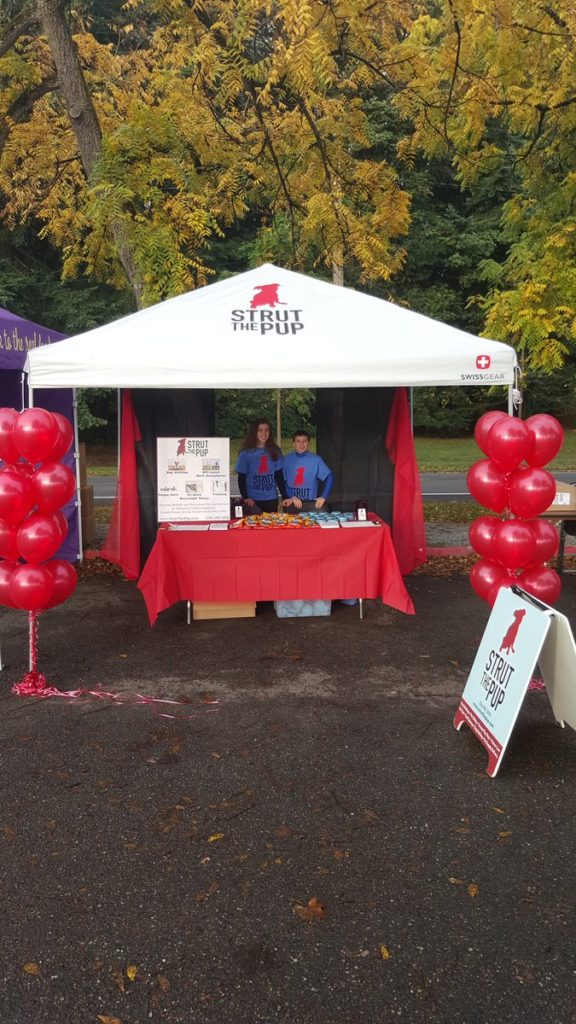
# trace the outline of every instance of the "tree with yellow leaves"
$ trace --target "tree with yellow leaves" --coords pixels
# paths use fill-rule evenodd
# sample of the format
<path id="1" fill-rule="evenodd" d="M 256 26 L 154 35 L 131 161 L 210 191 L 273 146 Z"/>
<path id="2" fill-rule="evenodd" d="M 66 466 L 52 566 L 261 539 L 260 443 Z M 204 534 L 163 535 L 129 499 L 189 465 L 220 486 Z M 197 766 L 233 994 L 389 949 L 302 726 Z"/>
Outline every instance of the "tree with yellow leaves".
<path id="1" fill-rule="evenodd" d="M 294 267 L 325 267 L 338 273 L 343 265 L 354 265 L 363 280 L 387 279 L 402 265 L 401 239 L 409 225 L 408 198 L 387 162 L 369 159 L 370 136 L 363 101 L 373 82 L 388 81 L 387 52 L 408 29 L 412 15 L 409 0 L 385 3 L 363 0 L 215 0 L 211 4 L 178 0 L 131 0 L 130 6 L 152 26 L 144 46 L 124 50 L 96 41 L 81 20 L 68 24 L 62 0 L 31 0 L 5 28 L 0 54 L 0 189 L 4 196 L 3 220 L 11 226 L 33 215 L 44 224 L 43 232 L 64 254 L 64 274 L 73 277 L 83 273 L 119 284 L 126 274 L 140 305 L 179 292 L 208 280 L 206 257 L 211 240 L 256 212 L 261 219 L 260 246 L 262 258 L 277 258 Z"/>
<path id="2" fill-rule="evenodd" d="M 407 160 L 420 150 L 429 156 L 450 156 L 464 189 L 503 165 L 509 168 L 510 196 L 503 209 L 503 228 L 510 249 L 502 265 L 488 260 L 483 269 L 491 289 L 482 304 L 486 314 L 485 333 L 515 344 L 525 363 L 536 371 L 550 371 L 562 365 L 576 342 L 576 9 L 572 0 L 537 1 L 528 5 L 522 0 L 486 0 L 479 7 L 462 0 L 446 0 L 420 14 L 397 50 L 402 85 L 395 102 L 414 129 L 401 143 L 400 151 Z"/>

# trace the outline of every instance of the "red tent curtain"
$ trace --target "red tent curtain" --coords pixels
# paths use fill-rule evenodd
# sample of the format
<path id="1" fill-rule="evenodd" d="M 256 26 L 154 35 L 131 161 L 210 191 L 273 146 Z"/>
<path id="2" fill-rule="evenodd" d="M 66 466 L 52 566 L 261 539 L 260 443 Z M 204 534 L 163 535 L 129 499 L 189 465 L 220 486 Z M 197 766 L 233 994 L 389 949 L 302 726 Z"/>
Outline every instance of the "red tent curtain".
<path id="1" fill-rule="evenodd" d="M 419 565 L 426 561 L 426 546 L 422 496 L 420 480 L 412 434 L 408 399 L 406 388 L 397 388 L 393 402 L 385 442 L 388 454 L 395 467 L 393 505 L 392 532 L 394 545 L 400 569 L 403 575 L 407 575 Z"/>
<path id="2" fill-rule="evenodd" d="M 122 397 L 121 444 L 118 486 L 113 508 L 111 523 L 102 549 L 98 554 L 103 558 L 120 566 L 127 579 L 137 579 L 140 574 L 140 523 L 139 514 L 137 468 L 135 444 L 140 440 L 140 432 L 138 422 L 135 415 L 130 391 L 124 391 Z"/>

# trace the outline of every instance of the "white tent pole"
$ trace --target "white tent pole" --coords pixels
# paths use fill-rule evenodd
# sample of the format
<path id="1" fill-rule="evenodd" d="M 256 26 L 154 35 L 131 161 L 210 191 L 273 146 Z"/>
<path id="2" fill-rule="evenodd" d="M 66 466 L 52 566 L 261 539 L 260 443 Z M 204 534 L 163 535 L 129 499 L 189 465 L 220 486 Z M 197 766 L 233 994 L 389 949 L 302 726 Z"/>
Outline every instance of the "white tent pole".
<path id="1" fill-rule="evenodd" d="M 277 389 L 276 398 L 276 442 L 281 448 L 282 442 L 282 424 L 281 401 L 281 389 Z"/>
<path id="2" fill-rule="evenodd" d="M 514 412 L 513 395 L 513 385 L 509 384 L 508 387 L 508 414 L 512 416 Z"/>
<path id="3" fill-rule="evenodd" d="M 79 561 L 83 561 L 82 511 L 81 500 L 80 471 L 79 437 L 77 408 L 78 404 L 77 399 L 77 390 L 72 388 L 73 406 L 74 453 L 76 481 L 76 500 L 77 512 L 78 546 L 79 546 L 78 557 Z"/>

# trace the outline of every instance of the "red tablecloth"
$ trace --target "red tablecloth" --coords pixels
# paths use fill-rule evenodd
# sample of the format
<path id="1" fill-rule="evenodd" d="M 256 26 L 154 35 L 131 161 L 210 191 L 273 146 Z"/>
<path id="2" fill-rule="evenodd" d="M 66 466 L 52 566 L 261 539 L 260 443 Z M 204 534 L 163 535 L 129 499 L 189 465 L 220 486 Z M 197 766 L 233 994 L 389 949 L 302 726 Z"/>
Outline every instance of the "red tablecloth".
<path id="1" fill-rule="evenodd" d="M 181 600 L 214 602 L 335 599 L 344 598 L 381 598 L 383 603 L 409 614 L 414 614 L 414 607 L 402 580 L 388 526 L 382 523 L 378 526 L 349 529 L 231 529 L 227 531 L 192 531 L 161 529 L 138 582 L 146 604 L 151 625 L 162 610 Z"/>

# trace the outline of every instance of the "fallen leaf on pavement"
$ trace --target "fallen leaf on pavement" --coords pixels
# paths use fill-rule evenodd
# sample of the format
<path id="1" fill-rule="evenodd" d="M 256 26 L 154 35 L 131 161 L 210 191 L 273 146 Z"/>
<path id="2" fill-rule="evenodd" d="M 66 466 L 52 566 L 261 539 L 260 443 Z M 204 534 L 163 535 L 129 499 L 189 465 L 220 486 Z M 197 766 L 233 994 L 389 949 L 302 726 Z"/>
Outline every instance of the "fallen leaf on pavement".
<path id="1" fill-rule="evenodd" d="M 23 970 L 27 973 L 34 976 L 39 976 L 41 972 L 39 965 L 35 962 L 26 962 L 23 966 Z"/>
<path id="2" fill-rule="evenodd" d="M 491 807 L 493 808 L 491 809 L 497 813 L 501 814 L 505 813 L 504 810 L 498 807 Z"/>
<path id="3" fill-rule="evenodd" d="M 209 836 L 207 842 L 211 843 L 215 842 L 223 838 L 225 834 L 223 832 L 219 833 L 216 833 Z"/>
<path id="4" fill-rule="evenodd" d="M 460 885 L 464 884 L 462 880 L 454 877 L 453 877 L 448 876 L 448 881 L 452 884 L 456 885 Z"/>
<path id="5" fill-rule="evenodd" d="M 307 905 L 303 905 L 295 904 L 294 911 L 300 918 L 308 923 L 312 923 L 325 917 L 325 907 L 315 896 L 308 901 Z"/>
<path id="6" fill-rule="evenodd" d="M 119 1018 L 104 1014 L 99 1014 L 96 1019 L 102 1024 L 123 1024 Z"/>
<path id="7" fill-rule="evenodd" d="M 382 960 L 389 960 L 391 955 L 389 949 L 385 945 L 381 944 L 379 950 L 379 955 Z"/>
<path id="8" fill-rule="evenodd" d="M 156 982 L 161 991 L 165 993 L 169 993 L 171 986 L 169 980 L 166 976 L 157 973 L 156 978 Z"/>
<path id="9" fill-rule="evenodd" d="M 468 886 L 468 891 L 469 895 L 473 898 L 478 894 L 479 890 L 479 889 L 478 885 L 473 883 Z"/>
<path id="10" fill-rule="evenodd" d="M 124 976 L 122 970 L 118 968 L 114 968 L 111 972 L 112 979 L 116 987 L 123 993 L 125 992 L 125 985 Z"/>
<path id="11" fill-rule="evenodd" d="M 134 981 L 138 974 L 138 968 L 135 964 L 130 964 L 126 969 L 126 974 L 129 980 L 132 982 Z"/>

